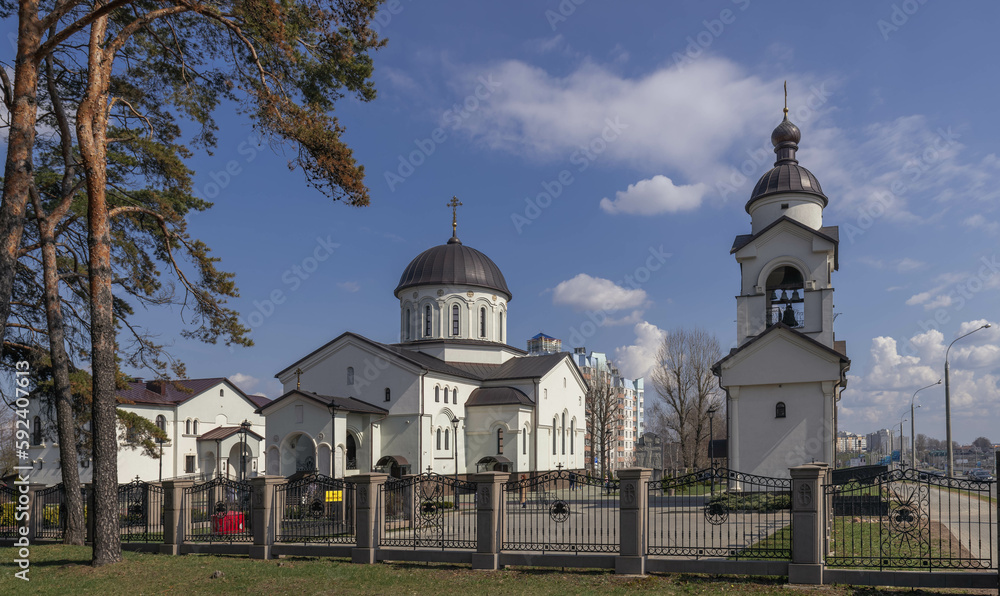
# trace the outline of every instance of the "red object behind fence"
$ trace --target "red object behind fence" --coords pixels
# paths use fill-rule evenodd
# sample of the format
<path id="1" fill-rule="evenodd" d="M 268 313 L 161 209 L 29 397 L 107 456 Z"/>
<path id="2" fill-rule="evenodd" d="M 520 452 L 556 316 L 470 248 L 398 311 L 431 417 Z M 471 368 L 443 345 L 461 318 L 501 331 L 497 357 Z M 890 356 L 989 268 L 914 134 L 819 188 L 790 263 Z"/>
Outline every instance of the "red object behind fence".
<path id="1" fill-rule="evenodd" d="M 241 512 L 228 512 L 224 514 L 213 514 L 213 533 L 218 534 L 232 534 L 239 533 L 244 531 L 244 514 Z"/>

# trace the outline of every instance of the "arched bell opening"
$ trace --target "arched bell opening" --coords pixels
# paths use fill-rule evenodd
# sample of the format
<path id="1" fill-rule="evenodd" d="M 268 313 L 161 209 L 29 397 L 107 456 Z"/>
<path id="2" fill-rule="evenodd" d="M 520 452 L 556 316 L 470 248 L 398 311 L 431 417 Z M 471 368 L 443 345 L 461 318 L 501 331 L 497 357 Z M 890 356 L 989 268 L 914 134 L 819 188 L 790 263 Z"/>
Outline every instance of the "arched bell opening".
<path id="1" fill-rule="evenodd" d="M 804 312 L 804 281 L 802 273 L 793 266 L 786 265 L 775 268 L 768 276 L 766 282 L 766 307 L 765 316 L 768 327 L 780 322 L 792 328 L 802 327 L 805 321 Z"/>

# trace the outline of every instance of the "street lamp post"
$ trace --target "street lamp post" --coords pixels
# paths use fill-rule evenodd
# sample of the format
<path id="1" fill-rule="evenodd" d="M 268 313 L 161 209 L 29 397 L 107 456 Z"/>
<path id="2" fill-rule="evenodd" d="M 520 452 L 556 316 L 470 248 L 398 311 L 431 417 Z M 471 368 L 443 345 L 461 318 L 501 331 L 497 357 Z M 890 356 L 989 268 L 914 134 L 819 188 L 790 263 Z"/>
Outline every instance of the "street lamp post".
<path id="1" fill-rule="evenodd" d="M 939 379 L 937 382 L 916 390 L 911 398 L 910 412 L 911 430 L 911 468 L 916 469 L 915 454 L 915 410 L 914 401 L 917 394 L 921 391 L 940 384 L 943 382 Z M 916 405 L 916 409 L 920 407 L 920 405 Z"/>
<path id="2" fill-rule="evenodd" d="M 949 362 L 948 358 L 950 349 L 955 342 L 982 329 L 991 327 L 991 324 L 987 323 L 957 338 L 950 343 L 946 351 L 945 368 L 945 372 L 946 424 L 947 458 L 947 466 L 946 477 L 954 477 L 954 460 L 953 455 L 952 430 L 950 408 L 950 395 Z"/>
<path id="3" fill-rule="evenodd" d="M 711 406 L 707 412 L 710 419 L 710 431 L 709 454 L 712 468 L 714 468 L 715 464 L 714 435 L 714 414 L 718 411 L 718 406 Z"/>
<path id="4" fill-rule="evenodd" d="M 240 433 L 242 436 L 242 441 L 240 459 L 240 466 L 241 482 L 246 482 L 246 461 L 247 439 L 247 434 L 252 424 L 246 419 L 240 424 Z"/>
<path id="5" fill-rule="evenodd" d="M 331 448 L 331 477 L 336 477 L 335 461 L 336 439 L 336 412 L 339 406 L 332 398 L 331 401 L 328 405 L 328 409 L 331 415 L 331 430 L 330 434 Z"/>
<path id="6" fill-rule="evenodd" d="M 900 450 L 900 457 L 899 466 L 901 470 L 904 465 L 904 451 L 903 444 L 904 446 L 903 436 L 904 438 L 902 425 L 906 420 L 905 413 L 901 416 L 900 425 L 900 444 L 899 442 Z"/>
<path id="7" fill-rule="evenodd" d="M 458 455 L 457 448 L 458 438 L 457 431 L 460 420 L 456 415 L 451 421 L 453 429 L 453 442 L 454 454 L 455 470 L 454 472 L 456 483 L 458 479 Z M 457 488 L 456 491 L 457 494 Z"/>

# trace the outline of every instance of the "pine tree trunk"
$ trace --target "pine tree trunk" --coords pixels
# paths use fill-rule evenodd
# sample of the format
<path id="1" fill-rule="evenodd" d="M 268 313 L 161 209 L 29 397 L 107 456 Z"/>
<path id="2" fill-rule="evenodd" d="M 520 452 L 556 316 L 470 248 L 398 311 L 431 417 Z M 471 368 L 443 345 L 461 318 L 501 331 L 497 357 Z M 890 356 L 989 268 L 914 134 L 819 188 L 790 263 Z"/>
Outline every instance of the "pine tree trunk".
<path id="1" fill-rule="evenodd" d="M 38 0 L 20 0 L 19 5 L 17 51 L 15 62 L 13 90 L 13 105 L 9 116 L 10 122 L 3 188 L 3 199 L 0 205 L 0 341 L 5 336 L 6 322 L 10 313 L 10 306 L 28 199 L 33 176 L 33 162 L 32 155 L 35 137 L 38 73 L 39 66 L 34 56 L 40 44 L 41 32 L 38 20 Z"/>
<path id="2" fill-rule="evenodd" d="M 56 410 L 60 460 L 67 510 L 67 524 L 63 540 L 64 544 L 83 545 L 86 539 L 86 527 L 77 456 L 75 424 L 72 404 L 73 400 L 69 375 L 69 358 L 65 348 L 65 335 L 61 305 L 53 230 L 48 220 L 40 220 L 39 225 L 42 244 L 44 288 L 44 296 L 49 336 L 50 353 L 55 387 Z"/>
<path id="3" fill-rule="evenodd" d="M 118 475 L 117 468 L 118 445 L 117 436 L 115 375 L 116 370 L 112 283 L 110 222 L 106 196 L 107 112 L 108 108 L 109 60 L 103 48 L 108 17 L 100 17 L 91 25 L 88 65 L 88 89 L 77 115 L 78 142 L 85 171 L 88 197 L 88 238 L 90 275 L 91 327 L 91 354 L 93 381 L 92 420 L 94 511 L 94 532 L 92 566 L 100 566 L 122 561 L 117 504 Z"/>

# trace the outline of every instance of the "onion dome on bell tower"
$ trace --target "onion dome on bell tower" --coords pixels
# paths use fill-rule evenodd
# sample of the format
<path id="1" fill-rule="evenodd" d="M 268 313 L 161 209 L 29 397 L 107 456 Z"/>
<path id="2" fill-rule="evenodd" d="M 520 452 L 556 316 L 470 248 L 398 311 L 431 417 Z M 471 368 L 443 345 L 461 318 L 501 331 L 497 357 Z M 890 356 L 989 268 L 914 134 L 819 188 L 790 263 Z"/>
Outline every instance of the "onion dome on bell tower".
<path id="1" fill-rule="evenodd" d="M 784 109 L 784 118 L 772 132 L 771 141 L 777 158 L 773 167 L 761 177 L 755 186 L 745 207 L 753 220 L 753 229 L 755 233 L 784 215 L 815 229 L 822 227 L 822 211 L 828 203 L 828 199 L 824 193 L 817 178 L 807 169 L 799 164 L 796 154 L 801 136 L 801 130 L 788 119 L 787 104 Z"/>

